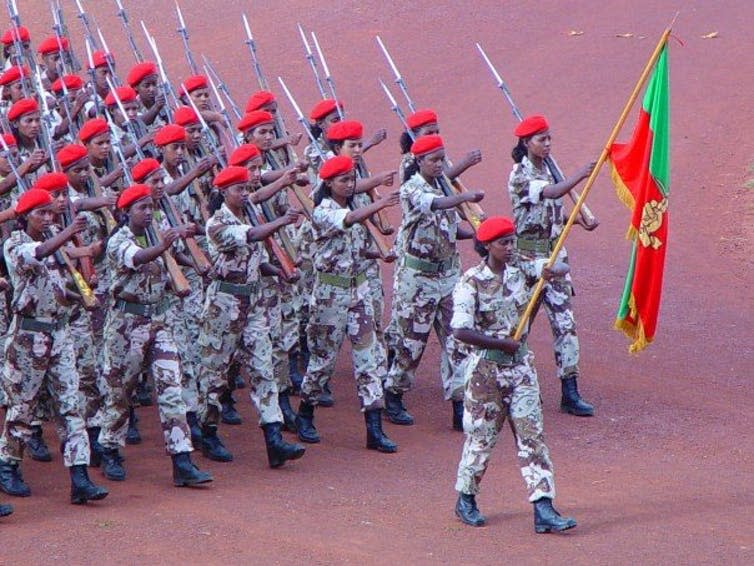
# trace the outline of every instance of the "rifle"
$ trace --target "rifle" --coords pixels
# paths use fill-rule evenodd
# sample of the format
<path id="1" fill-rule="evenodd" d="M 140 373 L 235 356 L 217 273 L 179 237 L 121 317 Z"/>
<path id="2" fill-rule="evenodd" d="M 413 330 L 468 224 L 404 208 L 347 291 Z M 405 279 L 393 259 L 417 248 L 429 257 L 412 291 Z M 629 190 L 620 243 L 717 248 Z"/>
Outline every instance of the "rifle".
<path id="1" fill-rule="evenodd" d="M 229 133 L 233 131 L 233 125 L 226 107 L 212 77 L 207 70 L 205 66 L 205 71 L 210 84 L 212 90 L 218 103 L 220 108 L 220 112 L 223 117 Z M 191 97 L 187 95 L 187 99 Z M 185 85 L 184 88 L 185 91 Z"/>
<path id="2" fill-rule="evenodd" d="M 312 144 L 317 150 L 322 161 L 325 162 L 325 156 L 320 149 L 315 137 L 311 131 L 310 126 L 287 86 L 281 77 L 277 78 L 297 116 L 299 122 L 308 136 Z M 364 225 L 370 235 L 373 242 L 381 258 L 384 260 L 395 259 L 392 250 L 392 246 L 385 240 L 384 236 L 375 225 L 370 222 L 365 222 Z"/>
<path id="3" fill-rule="evenodd" d="M 80 268 L 80 272 L 85 282 L 89 285 L 96 285 L 97 279 L 92 257 L 87 255 L 78 258 Z M 73 222 L 74 214 L 72 203 L 68 200 L 67 206 L 63 209 L 62 218 L 64 227 L 68 226 Z M 84 247 L 85 245 L 79 233 L 73 236 L 73 244 L 78 247 Z"/>
<path id="4" fill-rule="evenodd" d="M 41 74 L 36 74 L 36 94 L 41 106 L 41 139 L 38 135 L 36 142 L 41 149 L 47 154 L 48 158 L 51 162 L 51 167 L 53 171 L 57 170 L 53 154 L 52 116 L 48 105 L 45 90 L 41 81 Z"/>
<path id="5" fill-rule="evenodd" d="M 277 259 L 286 278 L 292 277 L 296 272 L 296 267 L 294 262 L 290 255 L 279 245 L 272 235 L 264 240 L 266 248 L 269 254 Z M 256 212 L 252 203 L 247 200 L 244 204 L 244 210 L 249 221 L 252 226 L 256 227 L 263 223 Z"/>
<path id="6" fill-rule="evenodd" d="M 305 50 L 306 55 L 305 56 L 313 72 L 319 93 L 323 99 L 327 98 L 326 92 L 322 83 L 314 56 L 310 45 L 301 24 L 297 24 L 298 28 Z"/>
<path id="7" fill-rule="evenodd" d="M 198 69 L 189 45 L 189 36 L 181 10 L 177 0 L 176 0 L 175 5 L 179 26 L 177 31 L 181 37 L 189 67 L 193 75 L 198 75 Z"/>
<path id="8" fill-rule="evenodd" d="M 94 308 L 99 304 L 93 292 L 82 275 L 75 267 L 72 261 L 62 246 L 54 252 L 54 257 L 59 266 L 66 268 L 80 296 L 85 307 L 89 309 Z M 53 234 L 47 229 L 44 233 L 46 239 L 52 238 Z"/>
<path id="9" fill-rule="evenodd" d="M 196 241 L 191 235 L 183 238 L 190 256 L 194 264 L 195 270 L 199 273 L 205 273 L 209 270 L 211 266 L 207 258 Z M 160 207 L 165 215 L 171 227 L 176 228 L 185 223 L 176 208 L 170 196 L 164 195 L 159 202 Z"/>
<path id="10" fill-rule="evenodd" d="M 481 210 L 476 203 L 472 203 L 464 202 L 457 206 L 463 217 L 469 222 L 475 232 L 481 222 L 481 218 L 484 214 Z M 402 123 L 406 132 L 413 141 L 415 137 L 407 122 L 406 117 L 389 89 L 382 80 L 379 80 L 393 111 Z M 447 196 L 458 194 L 453 188 L 454 184 L 444 173 L 437 180 L 441 190 Z"/>
<path id="11" fill-rule="evenodd" d="M 21 192 L 25 192 L 29 188 L 26 182 L 21 175 L 19 175 L 17 168 L 13 161 L 11 154 L 10 149 L 2 135 L 0 135 L 0 143 L 4 152 L 5 151 L 6 159 L 16 180 L 16 184 Z"/>
<path id="12" fill-rule="evenodd" d="M 160 55 L 157 46 L 155 39 L 150 35 L 143 21 L 139 21 L 143 30 L 154 56 L 158 66 L 161 80 L 161 89 L 165 98 L 165 104 L 164 108 L 167 123 L 172 123 L 173 119 L 170 107 L 169 100 L 172 96 L 174 107 L 179 105 L 178 98 L 168 78 Z"/>
<path id="13" fill-rule="evenodd" d="M 140 145 L 140 139 L 137 130 L 138 123 L 134 123 L 127 114 L 114 86 L 109 77 L 106 80 L 111 93 L 114 98 L 123 118 L 126 130 L 134 145 L 135 151 L 139 158 L 144 159 L 145 155 Z M 118 139 L 118 144 L 121 142 Z"/>
<path id="14" fill-rule="evenodd" d="M 247 40 L 246 38 L 245 43 L 248 47 L 252 60 L 254 70 L 259 86 L 261 90 L 269 90 L 269 87 L 265 77 L 261 70 L 261 66 L 258 59 L 256 49 L 256 44 L 253 38 L 245 12 L 242 16 L 243 24 L 245 29 Z"/>
<path id="15" fill-rule="evenodd" d="M 85 33 L 85 37 L 88 37 L 95 50 L 99 50 L 100 48 L 93 36 L 90 26 L 90 23 L 87 14 L 83 8 L 81 0 L 75 0 L 77 6 L 78 12 L 78 16 L 84 28 Z"/>
<path id="16" fill-rule="evenodd" d="M 61 62 L 65 71 L 67 58 L 70 62 L 73 72 L 76 73 L 81 70 L 81 65 L 76 57 L 70 37 L 68 37 L 68 30 L 64 20 L 64 14 L 61 6 L 59 0 L 55 0 L 55 4 L 51 4 L 51 9 L 54 22 L 52 28 L 56 36 L 61 53 Z M 67 37 L 69 44 L 69 49 L 66 53 L 62 47 L 61 37 Z M 64 74 L 69 74 L 67 70 Z"/>
<path id="17" fill-rule="evenodd" d="M 102 188 L 92 167 L 90 165 L 89 177 L 86 182 L 86 191 L 89 197 L 101 198 L 103 194 Z M 102 207 L 100 211 L 104 218 L 105 222 L 105 227 L 108 234 L 112 233 L 118 225 L 110 210 L 106 207 Z M 120 147 L 116 147 L 117 152 Z"/>
<path id="18" fill-rule="evenodd" d="M 490 71 L 498 87 L 502 92 L 506 99 L 511 109 L 512 114 L 519 122 L 523 120 L 523 115 L 517 106 L 508 87 L 480 44 L 476 43 L 477 48 Z M 550 155 L 544 159 L 546 165 L 553 177 L 555 183 L 559 183 L 563 181 L 565 177 L 554 158 Z M 596 222 L 596 218 L 586 204 L 582 204 L 580 214 L 585 224 L 592 227 Z M 567 193 L 574 204 L 578 201 L 580 195 L 576 189 L 572 189 Z"/>
<path id="19" fill-rule="evenodd" d="M 325 75 L 325 79 L 329 87 L 332 97 L 336 102 L 336 111 L 340 119 L 343 120 L 344 116 L 343 111 L 339 103 L 337 105 L 338 98 L 336 94 L 334 81 L 330 72 L 323 53 L 321 49 L 315 33 L 311 31 L 311 36 L 324 71 Z"/>
<path id="20" fill-rule="evenodd" d="M 122 3 L 121 0 L 115 0 L 118 10 L 116 14 L 119 19 L 121 19 L 130 46 L 135 59 L 137 63 L 143 62 L 144 58 L 135 41 L 131 31 L 128 16 Z"/>
<path id="21" fill-rule="evenodd" d="M 177 262 L 168 249 L 161 254 L 168 274 L 170 284 L 175 294 L 180 297 L 184 297 L 190 294 L 191 289 L 189 283 Z M 146 227 L 147 242 L 151 247 L 162 243 L 163 241 L 158 228 L 153 218 L 151 225 Z"/>
<path id="22" fill-rule="evenodd" d="M 209 77 L 213 79 L 216 84 L 219 91 L 223 93 L 226 99 L 229 103 L 234 114 L 237 119 L 242 118 L 242 114 L 238 106 L 232 97 L 226 84 L 221 78 L 212 64 L 206 56 L 202 54 L 202 57 L 204 64 L 205 71 L 208 71 Z"/>
<path id="23" fill-rule="evenodd" d="M 94 102 L 95 110 L 95 115 L 102 115 L 102 107 L 100 103 L 99 96 L 96 90 L 96 71 L 93 58 L 92 47 L 89 38 L 85 38 L 85 44 L 89 66 L 88 72 L 93 91 L 92 97 Z"/>
<path id="24" fill-rule="evenodd" d="M 16 57 L 23 62 L 24 58 L 31 72 L 35 72 L 36 66 L 31 55 L 23 48 L 23 42 L 21 41 L 20 30 L 21 24 L 20 17 L 16 3 L 16 0 L 7 0 L 7 5 L 12 26 L 12 32 L 13 42 L 17 52 Z"/>
<path id="25" fill-rule="evenodd" d="M 110 76 L 112 77 L 113 83 L 117 86 L 122 86 L 122 82 L 116 74 L 115 71 L 115 64 L 114 59 L 107 43 L 99 27 L 97 27 L 97 33 L 103 46 L 103 50 L 105 59 L 109 72 Z"/>

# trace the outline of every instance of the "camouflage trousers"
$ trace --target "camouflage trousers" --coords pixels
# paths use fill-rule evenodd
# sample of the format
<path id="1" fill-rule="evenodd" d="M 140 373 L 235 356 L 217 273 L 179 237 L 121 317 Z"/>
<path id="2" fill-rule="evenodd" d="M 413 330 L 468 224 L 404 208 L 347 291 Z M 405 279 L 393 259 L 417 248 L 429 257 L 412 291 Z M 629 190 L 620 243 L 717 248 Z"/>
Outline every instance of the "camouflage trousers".
<path id="1" fill-rule="evenodd" d="M 7 336 L 9 322 L 8 303 L 7 305 L 6 295 L 4 292 L 0 292 L 0 360 L 5 360 L 5 343 Z M 1 382 L 2 378 L 2 374 L 0 372 L 0 407 L 5 407 L 7 403 L 4 389 Z"/>
<path id="2" fill-rule="evenodd" d="M 316 280 L 310 307 L 310 318 L 307 330 L 307 336 L 310 352 L 310 359 L 301 388 L 301 400 L 316 406 L 319 397 L 334 371 L 337 355 L 347 335 L 352 345 L 352 359 L 358 395 L 362 410 L 380 409 L 384 406 L 382 382 L 386 374 L 386 367 L 377 363 L 378 354 L 374 318 L 371 303 L 368 299 L 369 286 L 366 280 L 357 287 L 343 288 Z"/>
<path id="3" fill-rule="evenodd" d="M 283 393 L 292 388 L 289 370 L 289 351 L 285 346 L 291 346 L 290 340 L 283 337 L 283 320 L 280 290 L 277 277 L 264 277 L 261 284 L 262 288 L 259 305 L 265 317 L 265 325 L 268 330 L 268 334 L 271 346 L 271 360 L 273 375 L 277 385 L 278 392 Z M 298 337 L 298 327 L 295 335 Z"/>
<path id="4" fill-rule="evenodd" d="M 384 387 L 396 393 L 403 393 L 410 390 L 414 384 L 416 371 L 420 362 L 430 334 L 430 330 L 434 328 L 440 344 L 440 375 L 446 400 L 451 399 L 455 393 L 459 398 L 463 385 L 462 380 L 457 383 L 453 379 L 461 380 L 452 371 L 448 351 L 448 338 L 453 334 L 450 327 L 453 305 L 452 292 L 460 274 L 458 267 L 439 274 L 431 274 L 415 270 L 404 266 L 399 266 L 395 273 L 391 321 L 387 343 L 395 355 Z"/>
<path id="5" fill-rule="evenodd" d="M 238 367 L 241 375 L 249 383 L 251 400 L 260 417 L 260 425 L 283 421 L 278 402 L 278 387 L 273 374 L 272 350 L 265 312 L 259 305 L 259 298 L 257 294 L 250 296 L 237 296 L 218 291 L 219 280 L 209 285 L 202 318 L 203 322 L 199 342 L 202 362 L 199 382 L 203 403 L 199 416 L 203 424 L 218 424 L 222 407 L 220 397 L 228 388 L 227 368 L 232 365 Z"/>
<path id="6" fill-rule="evenodd" d="M 32 436 L 31 425 L 40 394 L 44 391 L 50 399 L 58 433 L 64 445 L 63 458 L 65 466 L 88 465 L 90 456 L 88 435 L 80 410 L 78 393 L 79 379 L 76 369 L 74 343 L 66 327 L 49 333 L 22 330 L 18 328 L 18 317 L 13 318 L 5 346 L 5 359 L 3 375 L 3 384 L 8 403 L 3 430 L 0 439 L 0 460 L 7 462 L 22 460 L 24 446 Z"/>
<path id="7" fill-rule="evenodd" d="M 465 392 L 463 424 L 465 433 L 465 440 L 457 474 L 456 491 L 467 494 L 479 494 L 479 485 L 487 468 L 492 450 L 497 442 L 502 425 L 508 419 L 518 450 L 517 456 L 530 501 L 535 501 L 542 497 L 555 498 L 553 467 L 544 438 L 539 386 L 536 372 L 531 364 L 531 356 L 521 363 L 511 366 L 501 365 L 496 362 L 478 358 L 478 354 L 474 354 L 468 366 L 468 379 Z"/>
<path id="8" fill-rule="evenodd" d="M 182 376 L 180 360 L 172 331 L 166 324 L 164 314 L 150 318 L 121 312 L 111 308 L 107 315 L 105 334 L 104 370 L 108 386 L 102 426 L 99 441 L 105 448 L 117 448 L 124 445 L 127 429 L 130 400 L 142 372 L 149 368 L 155 384 L 159 412 L 166 449 L 171 454 L 192 451 L 189 428 L 186 419 L 186 406 L 182 398 Z"/>
<path id="9" fill-rule="evenodd" d="M 101 382 L 100 377 L 101 373 L 97 362 L 98 354 L 96 350 L 92 327 L 92 320 L 89 312 L 77 305 L 73 309 L 69 323 L 69 329 L 77 351 L 76 360 L 76 366 L 79 377 L 79 391 L 81 414 L 88 426 L 95 426 L 95 417 L 104 399 L 104 392 L 100 388 Z"/>
<path id="10" fill-rule="evenodd" d="M 385 340 L 385 331 L 383 319 L 384 307 L 384 293 L 381 270 L 377 260 L 371 260 L 366 271 L 369 288 L 368 295 L 368 299 L 371 303 L 374 316 L 375 333 L 376 343 L 376 362 L 378 366 L 387 368 L 387 348 Z"/>
<path id="11" fill-rule="evenodd" d="M 199 409 L 199 393 L 197 377 L 201 361 L 199 351 L 196 345 L 200 334 L 202 313 L 204 301 L 203 279 L 192 269 L 186 269 L 185 272 L 190 285 L 190 294 L 184 298 L 172 297 L 173 307 L 167 312 L 167 325 L 171 328 L 180 355 L 182 370 L 182 395 L 188 411 L 195 412 Z"/>

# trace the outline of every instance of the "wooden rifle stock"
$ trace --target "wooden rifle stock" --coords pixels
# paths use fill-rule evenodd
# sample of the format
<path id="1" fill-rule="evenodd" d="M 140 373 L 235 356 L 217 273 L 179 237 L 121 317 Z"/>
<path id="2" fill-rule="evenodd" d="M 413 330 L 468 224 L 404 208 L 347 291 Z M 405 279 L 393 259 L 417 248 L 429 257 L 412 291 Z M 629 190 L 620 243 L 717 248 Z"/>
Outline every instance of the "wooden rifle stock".
<path id="1" fill-rule="evenodd" d="M 486 215 L 477 203 L 464 202 L 457 206 L 462 216 L 471 226 L 475 233 L 482 220 Z M 448 196 L 460 194 L 468 192 L 458 179 L 451 181 L 444 173 L 439 179 L 440 185 L 444 193 Z"/>
<path id="2" fill-rule="evenodd" d="M 168 249 L 161 254 L 167 270 L 171 286 L 174 292 L 180 297 L 187 296 L 190 292 L 190 285 L 177 262 Z M 156 245 L 162 242 L 159 230 L 153 219 L 151 226 L 147 227 L 146 232 L 150 245 Z"/>
<path id="3" fill-rule="evenodd" d="M 190 236 L 183 238 L 190 256 L 198 273 L 206 273 L 211 267 L 210 262 L 193 237 Z M 165 195 L 160 200 L 160 205 L 172 228 L 178 227 L 182 223 L 182 219 L 169 196 Z"/>
<path id="4" fill-rule="evenodd" d="M 97 306 L 98 302 L 92 290 L 85 280 L 81 273 L 75 267 L 72 261 L 62 246 L 54 254 L 55 258 L 59 265 L 65 266 L 82 300 L 82 302 L 86 308 L 93 308 Z M 51 232 L 46 231 L 44 236 L 48 239 L 53 236 Z"/>
<path id="5" fill-rule="evenodd" d="M 373 216 L 376 226 L 383 235 L 387 235 L 393 232 L 394 229 L 391 225 L 386 216 L 385 210 L 381 209 Z M 356 163 L 356 168 L 359 178 L 363 179 L 367 179 L 370 175 L 363 157 Z M 372 202 L 379 198 L 375 188 L 373 188 L 366 192 Z"/>
<path id="6" fill-rule="evenodd" d="M 290 255 L 280 246 L 272 235 L 264 240 L 268 253 L 277 259 L 286 278 L 292 277 L 296 271 L 296 267 L 294 262 Z M 250 202 L 244 203 L 244 209 L 251 226 L 258 226 L 262 223 L 260 218 L 257 215 Z"/>
<path id="7" fill-rule="evenodd" d="M 117 222 L 115 220 L 111 211 L 107 207 L 103 207 L 99 210 L 105 221 L 106 230 L 108 234 L 112 233 L 117 226 Z M 90 185 L 92 190 L 92 196 L 98 197 L 102 197 L 104 193 L 100 184 L 99 179 L 91 166 L 90 165 L 89 177 L 91 182 L 87 184 Z"/>
<path id="8" fill-rule="evenodd" d="M 314 207 L 313 202 L 306 193 L 303 188 L 294 182 L 287 187 L 293 191 L 294 195 L 301 205 L 304 212 L 307 217 L 310 218 Z M 273 170 L 279 170 L 283 168 L 277 161 L 271 151 L 267 151 L 266 160 Z M 292 152 L 289 155 L 289 161 L 293 156 L 293 162 L 290 164 L 295 164 L 297 162 L 297 158 L 289 145 L 284 146 Z"/>
<path id="9" fill-rule="evenodd" d="M 88 285 L 96 285 L 97 279 L 93 261 L 93 258 L 89 255 L 78 257 L 80 273 Z M 67 209 L 64 210 L 63 217 L 64 225 L 67 226 L 72 222 L 73 214 L 71 208 L 71 203 L 69 202 Z M 72 240 L 75 246 L 81 248 L 86 247 L 80 234 L 75 234 Z"/>

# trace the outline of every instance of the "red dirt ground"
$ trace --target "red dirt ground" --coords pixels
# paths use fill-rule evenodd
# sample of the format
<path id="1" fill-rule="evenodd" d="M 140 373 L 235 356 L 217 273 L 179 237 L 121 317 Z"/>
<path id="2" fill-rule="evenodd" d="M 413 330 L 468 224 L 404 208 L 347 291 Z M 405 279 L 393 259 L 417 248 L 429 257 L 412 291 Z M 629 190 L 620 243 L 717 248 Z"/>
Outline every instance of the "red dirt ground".
<path id="1" fill-rule="evenodd" d="M 538 356 L 548 440 L 557 469 L 558 508 L 578 518 L 579 527 L 562 536 L 536 536 L 508 432 L 494 455 L 478 501 L 489 526 L 472 530 L 453 517 L 454 479 L 463 437 L 449 428 L 449 407 L 441 401 L 434 340 L 420 371 L 417 388 L 406 400 L 417 419 L 416 427 L 385 427 L 401 449 L 392 457 L 367 451 L 345 349 L 334 382 L 337 406 L 316 412 L 322 439 L 303 459 L 276 472 L 266 467 L 262 440 L 247 400 L 243 406 L 245 425 L 221 430 L 237 460 L 228 466 L 209 462 L 197 454 L 195 461 L 215 474 L 216 481 L 207 489 L 181 490 L 171 487 L 169 459 L 164 455 L 155 408 L 140 409 L 144 444 L 126 449 L 128 481 L 120 484 L 100 479 L 112 492 L 105 501 L 82 508 L 67 504 L 67 477 L 57 456 L 52 464 L 23 463 L 33 497 L 14 501 L 16 514 L 0 521 L 0 563 L 293 563 L 668 563 L 748 563 L 754 562 L 752 406 L 750 388 L 752 373 L 752 243 L 754 152 L 743 127 L 752 121 L 752 6 L 751 2 L 686 2 L 674 30 L 685 46 L 671 41 L 672 129 L 672 222 L 659 333 L 655 344 L 638 357 L 628 356 L 626 340 L 611 327 L 626 267 L 628 247 L 622 238 L 628 219 L 603 173 L 588 202 L 603 224 L 593 235 L 576 230 L 569 243 L 577 289 L 576 306 L 583 351 L 582 393 L 597 406 L 597 417 L 583 420 L 560 414 L 548 331 L 540 319 L 530 341 Z M 372 171 L 396 167 L 399 126 L 377 86 L 377 77 L 391 78 L 373 39 L 381 33 L 419 104 L 437 109 L 452 156 L 479 146 L 485 160 L 464 177 L 467 186 L 487 189 L 487 213 L 509 213 L 506 190 L 513 119 L 472 45 L 479 40 L 497 64 L 525 112 L 547 113 L 555 134 L 555 153 L 566 172 L 596 157 L 657 39 L 680 4 L 661 0 L 614 1 L 513 3 L 369 2 L 350 7 L 311 2 L 182 1 L 195 55 L 203 52 L 214 61 L 241 105 L 254 87 L 239 15 L 248 10 L 268 80 L 282 74 L 305 109 L 317 100 L 295 27 L 298 21 L 317 32 L 350 115 L 365 121 L 369 130 L 387 126 L 391 139 L 368 154 Z M 127 1 L 134 27 L 144 17 L 156 36 L 173 80 L 188 74 L 169 1 Z M 132 62 L 112 2 L 86 2 L 104 30 L 123 77 Z M 51 24 L 46 2 L 18 2 L 35 39 Z M 65 3 L 70 28 L 80 30 L 70 2 Z M 464 245 L 465 267 L 477 261 L 469 245 Z M 289 105 L 281 104 L 293 126 Z M 81 55 L 83 40 L 73 40 Z"/>

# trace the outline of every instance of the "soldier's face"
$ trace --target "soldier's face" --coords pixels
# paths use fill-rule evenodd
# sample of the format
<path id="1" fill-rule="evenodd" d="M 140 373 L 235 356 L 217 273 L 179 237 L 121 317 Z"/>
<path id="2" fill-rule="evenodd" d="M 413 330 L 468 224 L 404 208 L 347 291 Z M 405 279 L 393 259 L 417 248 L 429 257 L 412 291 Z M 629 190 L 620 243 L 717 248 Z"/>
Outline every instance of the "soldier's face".
<path id="1" fill-rule="evenodd" d="M 345 140 L 341 148 L 340 155 L 345 155 L 351 157 L 354 161 L 358 161 L 361 157 L 363 152 L 363 142 L 361 138 L 357 139 L 349 139 Z"/>
<path id="2" fill-rule="evenodd" d="M 35 139 L 40 132 L 40 113 L 38 112 L 32 112 L 19 117 L 17 125 L 19 133 L 23 136 L 30 139 Z"/>
<path id="3" fill-rule="evenodd" d="M 61 215 L 67 205 L 67 199 L 66 190 L 61 190 L 50 193 L 53 199 L 53 203 L 50 205 L 55 215 Z"/>
<path id="4" fill-rule="evenodd" d="M 421 157 L 418 161 L 420 172 L 424 177 L 431 178 L 436 178 L 441 176 L 443 172 L 443 163 L 445 156 L 445 152 L 443 148 Z"/>
<path id="5" fill-rule="evenodd" d="M 123 103 L 123 108 L 129 120 L 133 120 L 137 117 L 140 106 L 140 103 L 137 99 L 132 101 Z M 117 106 L 112 110 L 112 114 L 114 117 L 117 125 L 122 126 L 125 122 L 123 115 L 118 106 Z"/>
<path id="6" fill-rule="evenodd" d="M 69 168 L 65 171 L 69 183 L 75 188 L 83 188 L 89 176 L 89 170 L 90 162 L 87 156 L 76 162 Z"/>
<path id="7" fill-rule="evenodd" d="M 210 99 L 209 90 L 206 88 L 198 88 L 189 93 L 190 97 L 196 106 L 199 110 L 204 111 L 211 110 L 210 105 Z"/>
<path id="8" fill-rule="evenodd" d="M 250 187 L 249 183 L 240 183 L 238 184 L 232 185 L 226 189 L 224 195 L 227 205 L 234 210 L 240 210 L 245 204 Z"/>
<path id="9" fill-rule="evenodd" d="M 430 123 L 422 126 L 415 131 L 417 137 L 427 135 L 439 135 L 440 131 L 438 123 Z"/>
<path id="10" fill-rule="evenodd" d="M 274 101 L 262 106 L 260 109 L 268 112 L 274 116 L 276 115 L 278 110 L 278 106 L 276 101 Z"/>
<path id="11" fill-rule="evenodd" d="M 58 52 L 54 53 L 50 53 L 42 56 L 43 64 L 49 72 L 57 74 L 58 66 L 62 63 L 61 54 Z"/>
<path id="12" fill-rule="evenodd" d="M 247 141 L 254 144 L 262 151 L 270 150 L 275 139 L 274 125 L 270 123 L 271 124 L 263 124 L 251 130 L 248 135 Z"/>
<path id="13" fill-rule="evenodd" d="M 153 206 L 153 202 L 151 198 L 143 198 L 134 203 L 128 211 L 129 217 L 129 223 L 131 227 L 137 229 L 140 233 L 151 224 L 154 207 Z"/>
<path id="14" fill-rule="evenodd" d="M 496 262 L 507 264 L 511 261 L 515 248 L 515 243 L 516 239 L 514 235 L 507 235 L 491 242 L 486 246 L 489 252 L 491 258 L 494 258 Z"/>
<path id="15" fill-rule="evenodd" d="M 338 197 L 346 199 L 353 196 L 355 188 L 355 174 L 352 170 L 351 172 L 337 176 L 330 180 L 331 192 Z"/>
<path id="16" fill-rule="evenodd" d="M 31 92 L 32 90 L 30 85 L 28 79 L 23 79 L 11 84 L 8 89 L 10 95 L 10 99 L 12 103 L 17 101 L 24 97 L 24 92 Z"/>
<path id="17" fill-rule="evenodd" d="M 200 144 L 202 135 L 202 129 L 200 124 L 194 124 L 186 126 L 187 140 L 187 147 L 190 149 L 194 149 Z"/>
<path id="18" fill-rule="evenodd" d="M 137 85 L 135 89 L 143 103 L 148 106 L 154 103 L 157 92 L 157 84 L 158 78 L 156 74 L 150 75 L 145 78 Z"/>
<path id="19" fill-rule="evenodd" d="M 155 201 L 159 201 L 164 195 L 165 184 L 164 181 L 164 172 L 161 167 L 147 177 L 144 181 L 145 184 L 150 187 L 152 197 Z"/>
<path id="20" fill-rule="evenodd" d="M 333 111 L 322 119 L 317 122 L 317 124 L 323 132 L 325 135 L 332 124 L 342 121 L 341 119 L 337 112 L 338 111 Z"/>
<path id="21" fill-rule="evenodd" d="M 54 203 L 46 206 L 34 209 L 27 214 L 27 231 L 28 233 L 41 235 L 52 226 L 56 214 L 53 207 Z"/>
<path id="22" fill-rule="evenodd" d="M 172 167 L 177 166 L 186 160 L 185 156 L 186 152 L 186 143 L 172 143 L 163 147 L 163 156 L 166 164 Z"/>
<path id="23" fill-rule="evenodd" d="M 544 131 L 536 134 L 527 139 L 524 140 L 524 144 L 530 155 L 543 159 L 549 156 L 551 147 L 551 135 L 548 129 Z"/>
<path id="24" fill-rule="evenodd" d="M 108 132 L 93 137 L 86 146 L 90 157 L 99 162 L 106 160 L 110 154 L 111 146 L 110 133 Z"/>
<path id="25" fill-rule="evenodd" d="M 257 188 L 261 186 L 263 161 L 260 155 L 252 159 L 248 162 L 246 166 L 249 172 L 250 178 L 250 184 L 252 188 Z"/>
<path id="26" fill-rule="evenodd" d="M 109 90 L 109 86 L 107 82 L 108 78 L 112 79 L 109 68 L 105 65 L 106 66 L 97 67 L 94 74 L 96 87 L 101 90 Z"/>

